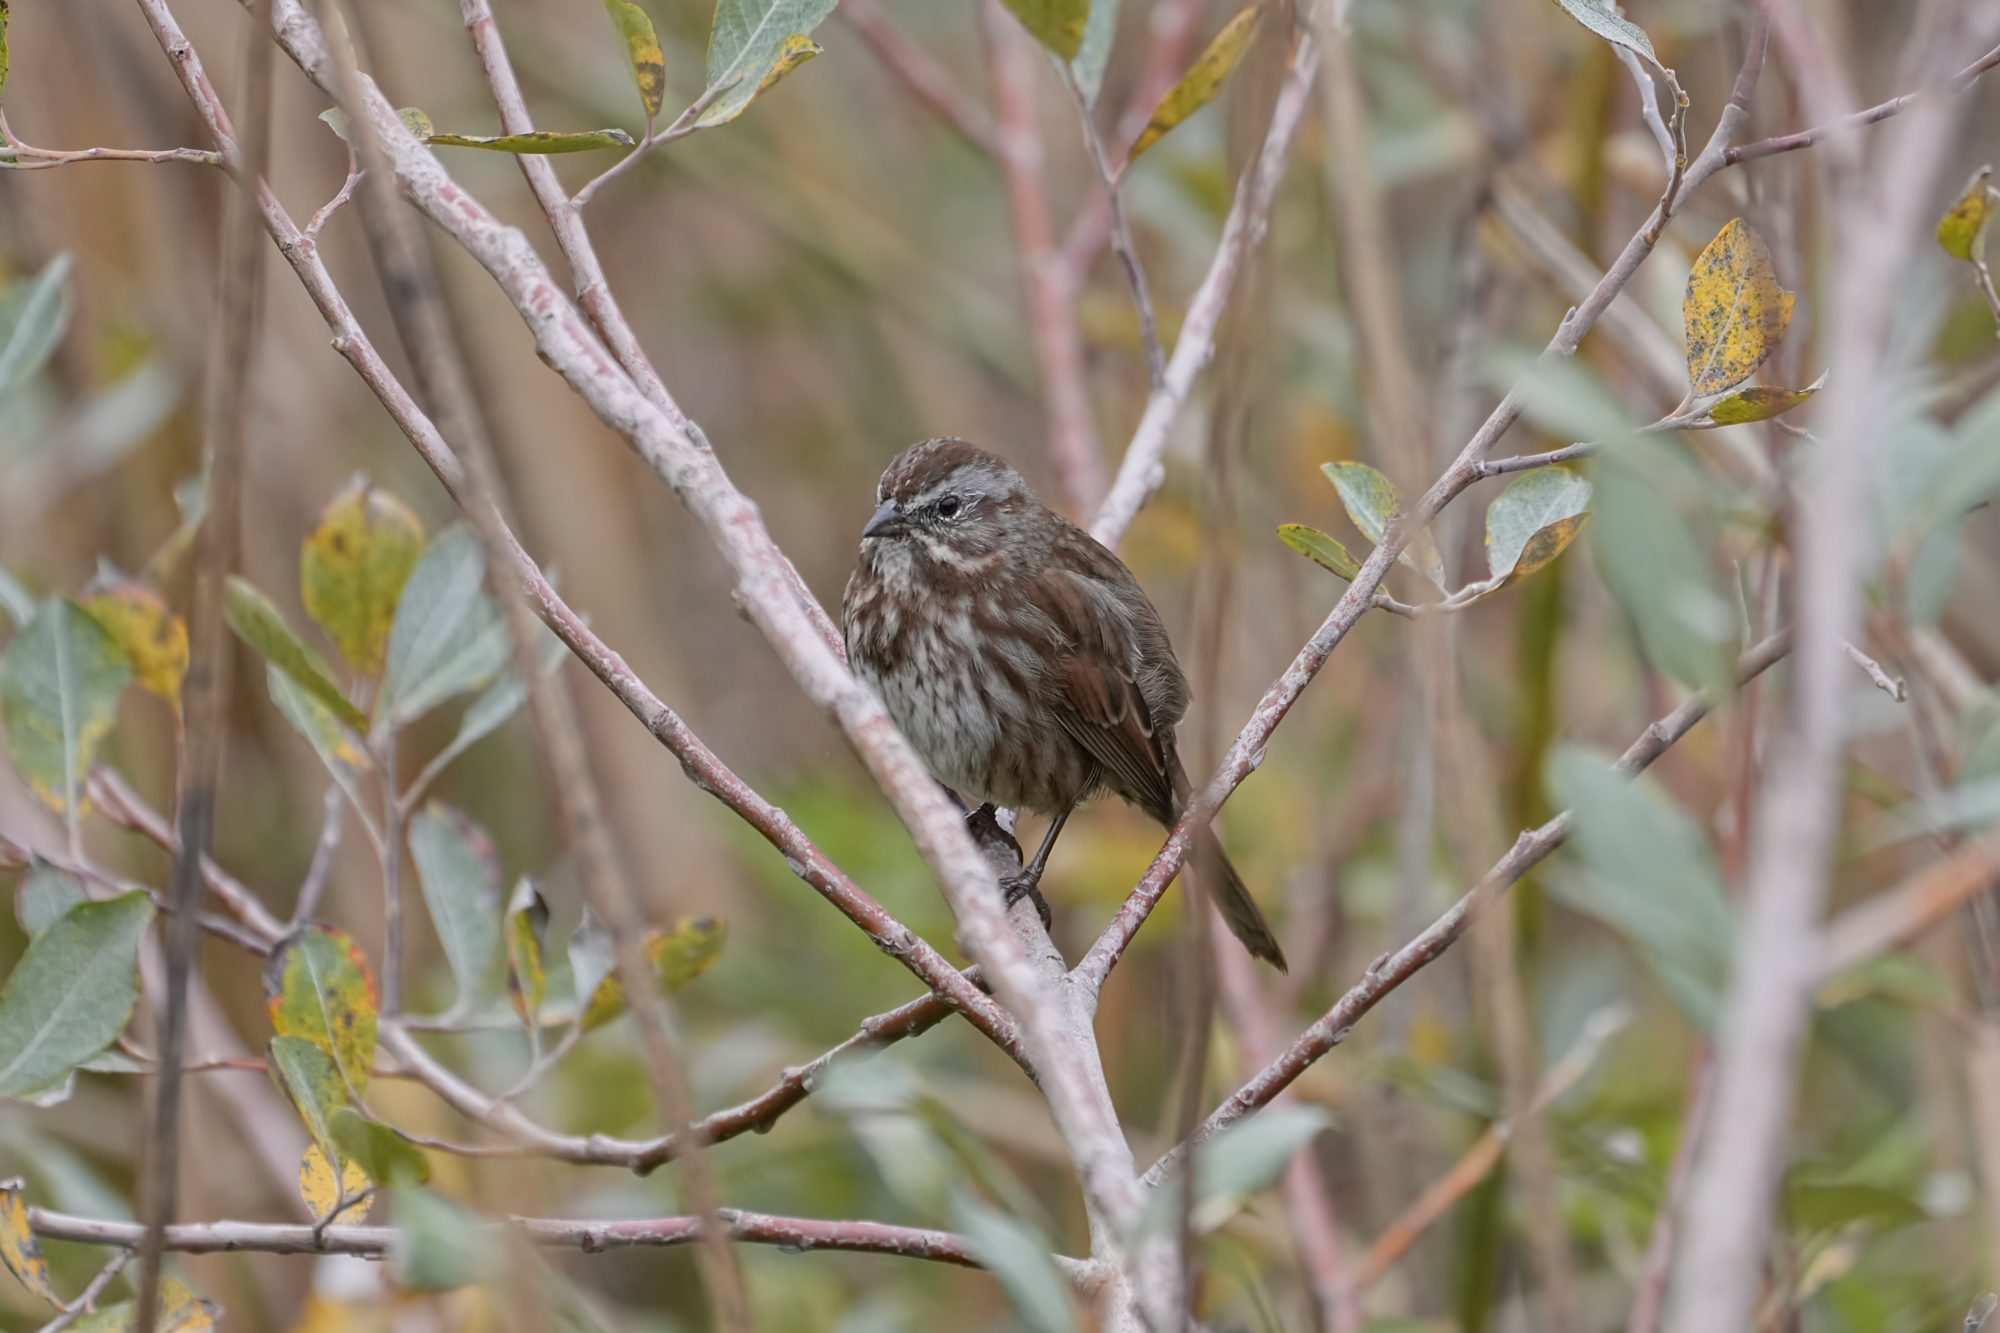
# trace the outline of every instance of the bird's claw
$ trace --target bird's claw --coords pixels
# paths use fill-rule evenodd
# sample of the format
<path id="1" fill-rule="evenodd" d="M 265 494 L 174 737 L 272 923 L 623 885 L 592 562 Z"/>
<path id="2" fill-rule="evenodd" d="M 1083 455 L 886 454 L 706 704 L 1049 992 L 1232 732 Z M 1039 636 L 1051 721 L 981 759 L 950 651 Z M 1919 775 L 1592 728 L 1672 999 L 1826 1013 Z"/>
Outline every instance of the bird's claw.
<path id="1" fill-rule="evenodd" d="M 1038 876 L 1025 869 L 1014 873 L 1002 876 L 1000 880 L 1004 906 L 1010 910 L 1024 896 L 1031 897 L 1045 930 L 1053 929 L 1052 909 L 1038 888 Z"/>

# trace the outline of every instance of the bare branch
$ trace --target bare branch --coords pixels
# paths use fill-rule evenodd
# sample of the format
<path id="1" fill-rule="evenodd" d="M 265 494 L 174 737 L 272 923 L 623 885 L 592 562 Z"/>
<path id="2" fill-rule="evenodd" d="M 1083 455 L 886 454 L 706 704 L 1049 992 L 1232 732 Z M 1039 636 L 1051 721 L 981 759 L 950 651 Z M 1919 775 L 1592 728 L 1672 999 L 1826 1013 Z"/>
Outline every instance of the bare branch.
<path id="1" fill-rule="evenodd" d="M 1153 390 L 1158 390 L 1165 384 L 1165 361 L 1148 284 L 1134 244 L 1122 198 L 1119 193 L 1119 178 L 1110 165 L 1089 99 L 1071 66 L 1065 66 L 1065 80 L 1075 101 L 1085 143 L 1109 202 L 1113 245 L 1130 285 L 1140 322 L 1141 337 Z"/>
<path id="2" fill-rule="evenodd" d="M 1884 121 L 1898 114 L 1920 98 L 1921 93 L 1911 92 L 1891 99 L 1833 122 L 1786 135 L 1764 139 L 1727 150 L 1726 161 L 1730 165 L 1812 146 L 1822 140 Z M 1948 96 L 1961 92 L 1985 73 L 2000 65 L 2000 45 L 1996 47 L 1945 81 L 1942 91 Z"/>

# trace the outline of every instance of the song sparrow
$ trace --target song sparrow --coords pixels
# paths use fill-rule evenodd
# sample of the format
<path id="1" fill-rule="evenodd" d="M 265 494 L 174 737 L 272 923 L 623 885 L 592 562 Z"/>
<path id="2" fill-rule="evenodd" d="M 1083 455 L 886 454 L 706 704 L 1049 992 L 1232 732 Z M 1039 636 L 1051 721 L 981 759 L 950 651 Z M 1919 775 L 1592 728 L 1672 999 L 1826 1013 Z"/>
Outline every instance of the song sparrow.
<path id="1" fill-rule="evenodd" d="M 1157 612 L 1123 562 L 1089 534 L 1042 505 L 1012 466 L 958 438 L 939 438 L 911 445 L 883 473 L 843 602 L 844 632 L 852 668 L 879 694 L 891 716 L 941 781 L 972 799 L 1049 814 L 1053 820 L 1035 857 L 1007 886 L 1010 902 L 1035 886 L 1065 820 L 1082 799 L 1108 788 L 1166 827 L 1177 820 L 1190 793 L 1173 734 L 1188 705 L 1188 687 Z M 1271 929 L 1212 833 L 1197 833 L 1192 861 L 1235 936 L 1256 956 L 1286 967 Z"/>

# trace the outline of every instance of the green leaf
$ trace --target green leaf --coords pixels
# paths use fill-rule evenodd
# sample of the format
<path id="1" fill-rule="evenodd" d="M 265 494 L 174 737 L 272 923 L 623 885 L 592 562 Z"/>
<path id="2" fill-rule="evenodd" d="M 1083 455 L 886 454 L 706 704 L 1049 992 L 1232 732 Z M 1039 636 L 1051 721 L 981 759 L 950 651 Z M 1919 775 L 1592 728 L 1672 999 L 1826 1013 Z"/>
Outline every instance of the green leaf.
<path id="1" fill-rule="evenodd" d="M 709 969 L 723 952 L 727 935 L 726 924 L 712 917 L 682 918 L 665 931 L 649 931 L 642 942 L 645 954 L 655 969 L 660 986 L 669 995 L 678 993 Z M 578 996 L 589 994 L 589 1002 L 582 1010 L 581 1024 L 587 1032 L 613 1021 L 627 1010 L 627 998 L 613 965 L 612 940 L 594 921 L 581 924 L 570 946 L 572 965 L 579 982 Z M 582 980 L 593 977 L 596 983 L 588 992 L 581 988 Z M 579 947 L 583 950 L 583 966 L 578 968 Z"/>
<path id="2" fill-rule="evenodd" d="M 1614 13 L 1596 0 L 1554 0 L 1562 9 L 1585 27 L 1606 41 L 1634 52 L 1656 67 L 1665 71 L 1648 36 L 1643 29 Z"/>
<path id="3" fill-rule="evenodd" d="M 836 0 L 716 0 L 707 56 L 707 91 L 721 89 L 697 122 L 706 127 L 734 120 L 763 90 L 819 49 L 808 37 L 833 9 Z"/>
<path id="4" fill-rule="evenodd" d="M 1949 256 L 1969 262 L 1978 262 L 1983 259 L 1985 227 L 1994 209 L 1996 198 L 1991 182 L 1993 167 L 1988 165 L 1980 168 L 1969 181 L 1965 191 L 1941 220 L 1936 231 L 1937 241 Z"/>
<path id="5" fill-rule="evenodd" d="M 77 1065 L 110 1045 L 124 1029 L 137 1001 L 137 948 L 154 909 L 145 892 L 133 892 L 105 901 L 83 903 L 72 908 L 34 939 L 0 993 L 0 1098 L 38 1094 L 63 1080 Z"/>
<path id="6" fill-rule="evenodd" d="M 615 943 L 609 930 L 586 907 L 566 947 L 577 1012 L 580 1018 L 587 1013 L 599 991 L 612 977 L 615 970 Z"/>
<path id="7" fill-rule="evenodd" d="M 1360 575 L 1360 565 L 1337 539 L 1319 530 L 1303 524 L 1285 524 L 1278 527 L 1278 535 L 1286 544 L 1344 580 L 1351 582 Z"/>
<path id="8" fill-rule="evenodd" d="M 398 117 L 411 134 L 422 141 L 430 142 L 433 134 L 433 125 L 427 113 L 415 107 L 398 108 Z M 318 118 L 324 123 L 345 143 L 352 143 L 348 123 L 344 113 L 337 107 L 323 111 Z"/>
<path id="9" fill-rule="evenodd" d="M 1079 1327 L 1070 1292 L 1071 1283 L 1054 1260 L 1049 1242 L 1031 1224 L 991 1207 L 968 1190 L 955 1187 L 950 1201 L 954 1227 L 963 1235 L 971 1253 L 998 1280 L 1025 1328 L 1035 1333 L 1074 1333 Z"/>
<path id="10" fill-rule="evenodd" d="M 1534 573 L 1557 557 L 1587 522 L 1591 490 L 1590 482 L 1566 468 L 1552 466 L 1523 473 L 1488 507 L 1485 544 L 1491 575 L 1496 585 Z"/>
<path id="11" fill-rule="evenodd" d="M 543 951 L 549 913 L 546 901 L 531 881 L 524 877 L 518 883 L 508 906 L 506 921 L 506 949 L 508 969 L 508 990 L 517 1012 L 531 1033 L 537 1029 L 539 1015 L 547 995 L 548 981 Z"/>
<path id="12" fill-rule="evenodd" d="M 85 610 L 118 642 L 133 670 L 137 685 L 169 703 L 178 711 L 182 683 L 188 667 L 190 651 L 187 624 L 152 586 L 120 578 L 96 591 L 83 603 Z"/>
<path id="13" fill-rule="evenodd" d="M 36 856 L 16 889 L 16 916 L 23 929 L 31 939 L 39 936 L 70 910 L 88 899 L 83 885 L 73 876 Z"/>
<path id="14" fill-rule="evenodd" d="M 422 787 L 463 753 L 505 723 L 528 698 L 528 686 L 511 663 L 500 673 L 499 677 L 468 706 L 461 718 L 458 730 L 449 744 L 427 764 L 419 783 Z M 568 646 L 542 625 L 536 637 L 540 643 L 539 666 L 544 676 L 552 675 L 568 657 Z"/>
<path id="15" fill-rule="evenodd" d="M 1699 1025 L 1711 1027 L 1728 974 L 1733 947 L 1734 919 L 1711 848 L 1695 822 L 1648 783 L 1624 780 L 1596 757 L 1576 747 L 1562 747 L 1550 759 L 1549 778 L 1555 799 L 1572 810 L 1573 842 L 1586 872 L 1580 881 L 1555 881 L 1559 897 L 1625 936 Z"/>
<path id="16" fill-rule="evenodd" d="M 294 634 L 275 605 L 250 583 L 234 575 L 228 580 L 226 616 L 233 631 L 254 651 L 287 676 L 296 686 L 358 734 L 367 731 L 367 719 L 333 682 L 320 658 Z"/>
<path id="17" fill-rule="evenodd" d="M 22 1194 L 24 1183 L 17 1177 L 0 1183 L 0 1262 L 31 1292 L 53 1305 L 61 1308 L 65 1303 L 55 1289 L 40 1243 L 30 1224 Z M 4 15 L 4 4 L 0 4 L 0 15 Z"/>
<path id="18" fill-rule="evenodd" d="M 319 1043 L 300 1036 L 278 1035 L 269 1042 L 269 1067 L 280 1089 L 292 1103 L 312 1139 L 329 1162 L 345 1162 L 330 1131 L 333 1113 L 352 1104 L 349 1090 L 331 1056 Z"/>
<path id="19" fill-rule="evenodd" d="M 331 1112 L 329 1122 L 333 1138 L 346 1158 L 360 1166 L 370 1179 L 379 1186 L 390 1187 L 426 1183 L 431 1173 L 428 1158 L 415 1144 L 390 1127 L 368 1119 L 351 1107 L 342 1105 Z"/>
<path id="20" fill-rule="evenodd" d="M 33 376 L 51 358 L 67 327 L 72 308 L 68 280 L 72 260 L 66 251 L 52 259 L 34 277 L 16 281 L 0 294 L 0 398 Z"/>
<path id="21" fill-rule="evenodd" d="M 388 1258 L 390 1272 L 398 1287 L 414 1291 L 443 1291 L 475 1283 L 492 1273 L 500 1250 L 476 1216 L 430 1189 L 408 1187 L 395 1190 L 393 1197 L 396 1233 L 390 1243 Z"/>
<path id="22" fill-rule="evenodd" d="M 1795 389 L 1763 385 L 1740 389 L 1720 399 L 1692 420 L 1676 422 L 1678 429 L 1703 429 L 1748 423 L 1774 418 L 1802 404 L 1823 388 L 1827 378 L 1824 373 L 1805 388 Z"/>
<path id="23" fill-rule="evenodd" d="M 51 598 L 13 638 L 0 665 L 0 726 L 4 726 L 7 748 L 21 777 L 43 802 L 59 814 L 79 814 L 85 806 L 84 790 L 97 748 L 115 721 L 119 697 L 131 677 L 131 667 L 115 639 L 90 615 L 69 599 Z"/>
<path id="24" fill-rule="evenodd" d="M 1094 0 L 1078 52 L 1072 63 L 1073 72 L 1084 93 L 1087 106 L 1095 107 L 1114 44 L 1120 0 Z"/>
<path id="25" fill-rule="evenodd" d="M 1351 520 L 1370 541 L 1379 545 L 1390 523 L 1402 514 L 1400 497 L 1392 483 L 1378 470 L 1361 462 L 1343 461 L 1323 465 L 1322 470 L 1334 484 Z M 1442 558 L 1433 536 L 1427 528 L 1413 538 L 1399 557 L 1399 562 L 1420 573 L 1442 589 L 1444 577 Z"/>
<path id="26" fill-rule="evenodd" d="M 1649 663 L 1686 686 L 1729 690 L 1730 658 L 1736 633 L 1735 610 L 1721 592 L 1705 548 L 1679 502 L 1691 487 L 1689 464 L 1655 445 L 1635 440 L 1599 457 L 1594 472 L 1592 546 L 1599 570 L 1617 602 L 1636 626 L 1642 651 Z"/>
<path id="27" fill-rule="evenodd" d="M 1948 1009 L 1955 1001 L 1954 983 L 1934 964 L 1908 952 L 1891 952 L 1875 956 L 1839 972 L 1822 983 L 1816 996 L 1819 1007 L 1832 1008 L 1868 999 L 1873 999 L 1941 1010 Z"/>
<path id="28" fill-rule="evenodd" d="M 9 68 L 8 22 L 9 14 L 8 0 L 0 0 L 0 92 L 4 90 Z"/>
<path id="29" fill-rule="evenodd" d="M 1003 0 L 1006 6 L 1039 42 L 1065 61 L 1075 60 L 1080 52 L 1090 17 L 1091 0 Z"/>
<path id="30" fill-rule="evenodd" d="M 370 760 L 355 735 L 335 714 L 297 684 L 275 665 L 267 665 L 267 683 L 274 705 L 299 734 L 306 739 L 358 811 L 367 811 L 360 792 L 360 775 L 371 768 Z"/>
<path id="31" fill-rule="evenodd" d="M 1133 160 L 1217 96 L 1222 86 L 1240 62 L 1259 23 L 1262 11 L 1260 2 L 1246 5 L 1215 37 L 1180 80 L 1160 99 L 1147 125 L 1132 146 L 1128 159 Z"/>
<path id="32" fill-rule="evenodd" d="M 162 1278 L 159 1306 L 154 1326 L 155 1333 L 206 1333 L 217 1328 L 224 1311 L 218 1303 L 200 1298 L 183 1282 L 173 1277 Z M 107 1305 L 100 1305 L 95 1312 L 69 1325 L 73 1333 L 134 1333 L 138 1325 L 136 1300 L 127 1300 Z"/>
<path id="33" fill-rule="evenodd" d="M 1766 243 L 1739 217 L 1726 224 L 1696 260 L 1684 291 L 1683 314 L 1687 345 L 1687 362 L 1693 394 L 1700 396 L 1722 392 L 1748 379 L 1782 342 L 1795 306 L 1796 295 L 1779 287 Z"/>
<path id="34" fill-rule="evenodd" d="M 366 676 L 381 671 L 397 603 L 424 547 L 425 533 L 421 519 L 397 497 L 357 477 L 327 504 L 303 542 L 300 563 L 301 598 L 308 615 L 331 637 L 348 662 Z"/>
<path id="35" fill-rule="evenodd" d="M 356 1097 L 366 1092 L 372 1073 L 378 1034 L 379 1000 L 375 982 L 359 945 L 347 934 L 330 926 L 311 925 L 295 933 L 280 945 L 265 968 L 263 980 L 272 1027 L 278 1035 L 308 1040 L 325 1051 Z"/>
<path id="36" fill-rule="evenodd" d="M 1873 1185 L 1861 1183 L 1793 1182 L 1786 1189 L 1786 1213 L 1793 1227 L 1804 1232 L 1843 1231 L 1852 1226 L 1866 1223 L 1870 1231 L 1890 1230 L 1923 1222 L 1929 1216 L 1918 1202 L 1902 1194 Z"/>
<path id="37" fill-rule="evenodd" d="M 458 811 L 434 802 L 416 816 L 409 829 L 410 850 L 420 876 L 425 901 L 459 988 L 458 1007 L 467 1012 L 498 996 L 503 984 L 504 957 L 501 930 L 502 913 L 499 863 L 491 841 L 484 832 Z"/>
<path id="38" fill-rule="evenodd" d="M 4 570 L 0 568 L 0 613 L 3 613 L 17 625 L 25 625 L 33 616 L 38 604 L 36 600 L 23 586 Z"/>
<path id="39" fill-rule="evenodd" d="M 487 685 L 506 663 L 508 646 L 500 609 L 483 590 L 486 558 L 473 531 L 458 524 L 435 537 L 403 589 L 390 636 L 387 669 L 375 714 L 392 729 L 405 725 L 449 698 Z"/>
<path id="40" fill-rule="evenodd" d="M 658 116 L 663 104 L 665 89 L 664 53 L 649 16 L 634 0 L 605 0 L 605 5 L 623 50 L 635 85 L 641 97 L 648 123 Z"/>
<path id="41" fill-rule="evenodd" d="M 430 145 L 479 149 L 519 155 L 555 155 L 633 146 L 635 142 L 630 134 L 616 127 L 590 131 L 536 131 L 518 134 L 483 136 L 436 132 L 429 135 L 427 141 Z M 616 0 L 628 4 L 630 0 Z"/>
<path id="42" fill-rule="evenodd" d="M 156 586 L 165 586 L 192 546 L 207 509 L 207 469 L 205 464 L 201 471 L 176 483 L 173 491 L 181 522 L 149 559 L 145 571 L 146 578 Z"/>
<path id="43" fill-rule="evenodd" d="M 1294 1156 L 1332 1123 L 1329 1114 L 1321 1107 L 1285 1104 L 1267 1109 L 1229 1127 L 1205 1145 L 1196 1156 L 1195 1226 L 1203 1233 L 1216 1229 L 1242 1208 L 1246 1202 L 1274 1184 Z"/>

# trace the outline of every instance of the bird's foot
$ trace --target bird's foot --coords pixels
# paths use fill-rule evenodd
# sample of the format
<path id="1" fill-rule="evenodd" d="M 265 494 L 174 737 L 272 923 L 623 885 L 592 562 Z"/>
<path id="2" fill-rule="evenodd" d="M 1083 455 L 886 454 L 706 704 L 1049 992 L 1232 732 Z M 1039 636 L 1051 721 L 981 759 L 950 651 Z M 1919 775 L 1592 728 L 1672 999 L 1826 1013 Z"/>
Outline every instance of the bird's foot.
<path id="1" fill-rule="evenodd" d="M 1039 876 L 1024 869 L 1011 874 L 1003 875 L 999 881 L 1003 896 L 1003 904 L 1009 911 L 1024 895 L 1031 898 L 1045 930 L 1053 929 L 1052 909 L 1038 887 Z"/>

